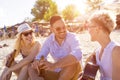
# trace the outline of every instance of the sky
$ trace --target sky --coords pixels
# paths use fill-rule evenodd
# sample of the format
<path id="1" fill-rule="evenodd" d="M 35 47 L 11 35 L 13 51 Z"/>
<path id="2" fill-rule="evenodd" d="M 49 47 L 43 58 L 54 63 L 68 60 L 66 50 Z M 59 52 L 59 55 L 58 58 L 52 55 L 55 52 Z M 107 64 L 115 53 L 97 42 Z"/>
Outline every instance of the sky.
<path id="1" fill-rule="evenodd" d="M 31 9 L 32 9 L 34 5 L 36 0 L 0 0 L 0 27 L 4 27 L 4 25 L 6 26 L 10 26 L 21 22 L 25 20 L 25 18 L 30 17 L 28 18 L 33 18 L 33 16 L 31 14 Z M 80 11 L 80 12 L 84 13 L 85 4 L 84 3 L 85 0 L 52 0 L 55 1 L 57 3 L 59 11 L 60 10 L 61 10 L 65 8 L 65 6 L 67 6 L 69 4 L 75 4 Z M 109 1 L 111 0 L 106 0 Z"/>
<path id="2" fill-rule="evenodd" d="M 4 27 L 5 24 L 5 26 L 9 26 L 22 22 L 24 20 L 26 19 L 24 18 L 30 17 L 28 18 L 33 18 L 33 16 L 31 14 L 31 7 L 32 9 L 34 5 L 36 0 L 0 0 L 0 27 Z M 59 10 L 60 10 L 64 9 L 66 5 L 71 4 L 71 3 L 74 4 L 80 5 L 78 4 L 79 2 L 82 3 L 79 1 L 83 1 L 81 0 L 53 0 L 57 3 Z"/>
<path id="3" fill-rule="evenodd" d="M 58 3 L 58 8 L 61 10 L 65 8 L 66 6 L 70 4 L 74 4 L 76 7 L 77 8 L 81 11 L 82 11 L 82 13 L 85 8 L 85 3 L 84 5 L 85 1 L 86 0 L 53 0 L 56 1 L 57 5 Z"/>
<path id="4" fill-rule="evenodd" d="M 14 24 L 22 22 L 26 17 L 32 17 L 30 18 L 34 17 L 31 15 L 31 9 L 33 6 L 36 0 L 0 0 L 0 27 L 3 27 L 4 25 L 9 26 L 10 25 L 14 25 Z"/>

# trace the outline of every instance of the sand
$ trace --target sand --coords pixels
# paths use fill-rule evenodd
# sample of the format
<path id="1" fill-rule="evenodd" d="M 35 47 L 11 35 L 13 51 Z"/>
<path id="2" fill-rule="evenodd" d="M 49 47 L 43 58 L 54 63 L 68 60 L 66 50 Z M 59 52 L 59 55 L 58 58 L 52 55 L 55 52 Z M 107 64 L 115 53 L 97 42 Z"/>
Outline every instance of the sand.
<path id="1" fill-rule="evenodd" d="M 88 32 L 80 32 L 82 33 L 78 33 L 77 36 L 78 37 L 81 44 L 80 44 L 83 55 L 83 60 L 84 62 L 87 56 L 88 58 L 88 54 L 89 55 L 100 45 L 96 42 L 91 42 L 90 40 L 90 36 Z M 1 74 L 4 68 L 4 64 L 5 56 L 10 53 L 13 49 L 13 46 L 15 42 L 15 39 L 8 39 L 0 41 L 0 45 L 6 44 L 10 45 L 8 47 L 4 47 L 0 48 L 0 74 Z M 112 40 L 119 44 L 120 42 L 120 30 L 112 32 L 110 36 Z M 36 39 L 39 40 L 42 45 L 43 43 L 46 38 L 40 37 Z M 16 75 L 15 77 L 14 73 L 11 79 L 12 80 L 16 80 Z M 50 61 L 52 61 L 50 57 L 48 57 Z M 20 57 L 16 58 L 19 60 Z M 98 75 L 97 77 L 99 77 Z"/>

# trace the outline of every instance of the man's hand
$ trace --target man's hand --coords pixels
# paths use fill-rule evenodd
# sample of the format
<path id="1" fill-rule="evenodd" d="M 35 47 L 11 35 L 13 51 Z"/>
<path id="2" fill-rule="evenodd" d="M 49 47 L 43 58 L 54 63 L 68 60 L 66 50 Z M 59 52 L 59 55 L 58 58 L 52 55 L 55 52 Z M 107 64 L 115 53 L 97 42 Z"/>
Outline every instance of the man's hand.
<path id="1" fill-rule="evenodd" d="M 45 60 L 34 60 L 34 61 L 31 65 L 33 68 L 39 70 L 39 69 L 43 69 L 53 71 L 55 68 L 54 63 L 51 63 L 44 59 Z"/>
<path id="2" fill-rule="evenodd" d="M 32 68 L 37 69 L 39 66 L 39 60 L 34 60 L 33 64 L 32 62 L 31 64 Z"/>
<path id="3" fill-rule="evenodd" d="M 50 71 L 54 71 L 55 68 L 54 63 L 51 63 L 46 60 L 41 60 L 39 66 L 41 66 L 41 69 L 49 70 Z"/>

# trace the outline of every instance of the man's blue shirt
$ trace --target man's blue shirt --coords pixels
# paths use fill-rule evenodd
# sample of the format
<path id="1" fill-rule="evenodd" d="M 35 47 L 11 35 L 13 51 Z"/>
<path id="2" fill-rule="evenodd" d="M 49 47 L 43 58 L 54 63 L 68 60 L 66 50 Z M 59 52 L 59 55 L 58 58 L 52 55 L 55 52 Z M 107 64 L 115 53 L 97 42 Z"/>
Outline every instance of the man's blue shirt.
<path id="1" fill-rule="evenodd" d="M 66 38 L 65 39 L 60 46 L 57 41 L 55 39 L 55 35 L 53 33 L 47 38 L 42 47 L 39 53 L 36 57 L 36 59 L 40 59 L 40 58 L 42 55 L 46 57 L 48 57 L 46 56 L 50 53 L 53 58 L 55 61 L 55 62 L 64 57 L 68 55 L 69 54 L 71 54 L 76 57 L 77 60 L 81 60 L 82 57 L 82 53 L 80 49 L 80 44 L 78 39 L 74 33 L 67 32 Z"/>

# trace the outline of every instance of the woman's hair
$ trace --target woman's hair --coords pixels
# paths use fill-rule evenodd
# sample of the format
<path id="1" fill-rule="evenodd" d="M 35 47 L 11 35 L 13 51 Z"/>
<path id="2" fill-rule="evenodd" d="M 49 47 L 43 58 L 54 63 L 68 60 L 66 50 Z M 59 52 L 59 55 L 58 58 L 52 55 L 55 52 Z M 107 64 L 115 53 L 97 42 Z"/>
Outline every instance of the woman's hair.
<path id="1" fill-rule="evenodd" d="M 16 55 L 14 56 L 17 56 L 20 52 L 21 40 L 21 34 L 17 37 L 14 47 L 15 50 L 16 48 Z"/>
<path id="2" fill-rule="evenodd" d="M 95 12 L 90 18 L 89 21 L 96 23 L 98 25 L 102 26 L 104 30 L 108 31 L 110 33 L 116 26 L 116 19 L 115 15 L 114 15 L 110 12 L 102 10 L 102 11 Z"/>
<path id="3" fill-rule="evenodd" d="M 21 39 L 22 35 L 21 33 L 18 37 L 17 35 L 16 43 L 15 41 L 14 49 L 16 49 L 16 55 L 14 56 L 17 56 L 19 54 L 22 47 L 22 46 L 26 45 L 25 44 L 22 38 Z M 34 44 L 35 40 L 36 40 L 34 34 L 33 37 L 33 43 L 31 44 Z"/>

